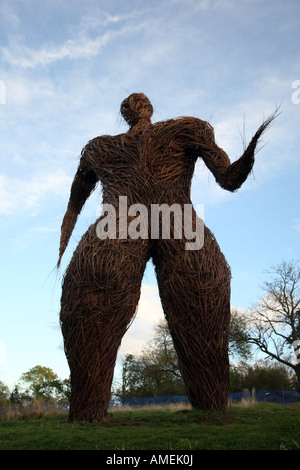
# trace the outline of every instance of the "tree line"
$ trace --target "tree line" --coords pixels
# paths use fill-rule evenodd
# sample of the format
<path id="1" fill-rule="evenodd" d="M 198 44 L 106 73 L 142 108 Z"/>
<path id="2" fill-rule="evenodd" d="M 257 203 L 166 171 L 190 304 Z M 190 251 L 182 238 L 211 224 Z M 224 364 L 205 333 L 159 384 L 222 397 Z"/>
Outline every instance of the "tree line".
<path id="1" fill-rule="evenodd" d="M 35 400 L 38 400 L 47 403 L 65 403 L 69 401 L 70 395 L 70 379 L 65 379 L 61 380 L 54 371 L 50 368 L 37 365 L 21 375 L 19 380 L 12 391 L 0 380 L 0 405 L 2 406 L 8 404 L 17 405 L 28 404 Z"/>
<path id="2" fill-rule="evenodd" d="M 247 311 L 232 309 L 228 344 L 230 361 L 230 392 L 239 392 L 246 388 L 261 390 L 271 389 L 276 390 L 291 390 L 300 391 L 300 267 L 297 261 L 283 262 L 267 272 L 271 278 L 263 286 L 264 295 L 252 309 Z M 184 385 L 170 333 L 166 321 L 163 321 L 156 326 L 154 336 L 139 355 L 128 354 L 123 358 L 121 380 L 113 382 L 112 395 L 122 398 L 180 395 L 185 395 Z M 12 392 L 0 380 L 0 404 L 8 403 L 19 404 L 37 399 L 47 402 L 54 401 L 64 403 L 68 401 L 70 396 L 70 379 L 61 380 L 50 368 L 37 365 L 21 376 L 19 381 Z M 262 355 L 262 360 L 254 362 L 253 358 L 258 350 Z"/>

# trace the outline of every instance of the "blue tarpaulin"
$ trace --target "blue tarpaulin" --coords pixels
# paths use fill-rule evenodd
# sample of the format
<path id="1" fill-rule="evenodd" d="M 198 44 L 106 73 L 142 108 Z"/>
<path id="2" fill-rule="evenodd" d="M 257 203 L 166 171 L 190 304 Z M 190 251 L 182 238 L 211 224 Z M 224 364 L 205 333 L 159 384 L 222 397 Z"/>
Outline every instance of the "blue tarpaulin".
<path id="1" fill-rule="evenodd" d="M 283 404 L 291 404 L 300 401 L 300 393 L 295 391 L 275 390 L 256 390 L 254 398 L 251 392 L 240 392 L 232 393 L 228 396 L 232 403 L 237 403 L 244 399 L 254 399 L 259 402 L 269 402 Z M 165 405 L 179 403 L 189 403 L 187 396 L 176 395 L 176 396 L 149 397 L 135 398 L 122 398 L 124 399 L 116 398 L 112 399 L 110 405 L 112 407 L 121 406 L 140 407 L 152 405 Z"/>

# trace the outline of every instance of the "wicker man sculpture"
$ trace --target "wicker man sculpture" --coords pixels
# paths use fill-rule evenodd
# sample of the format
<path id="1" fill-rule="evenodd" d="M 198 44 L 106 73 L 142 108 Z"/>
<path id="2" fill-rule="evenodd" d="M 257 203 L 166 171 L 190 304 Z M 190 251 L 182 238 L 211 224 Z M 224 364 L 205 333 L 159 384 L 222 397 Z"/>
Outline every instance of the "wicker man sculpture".
<path id="1" fill-rule="evenodd" d="M 82 150 L 79 166 L 72 184 L 69 203 L 62 223 L 59 260 L 58 265 L 65 250 L 81 209 L 98 182 L 102 183 L 104 208 L 109 205 L 115 209 L 114 236 L 99 236 L 99 224 L 108 214 L 103 214 L 85 233 L 74 253 L 63 279 L 60 318 L 66 354 L 71 372 L 71 392 L 69 420 L 103 421 L 110 401 L 111 388 L 118 347 L 136 312 L 144 270 L 149 259 L 154 263 L 163 310 L 172 336 L 188 398 L 192 406 L 204 410 L 226 410 L 229 385 L 228 334 L 230 315 L 230 269 L 212 233 L 203 225 L 203 242 L 200 249 L 187 249 L 185 232 L 176 237 L 175 216 L 170 210 L 170 237 L 162 237 L 162 231 L 151 237 L 151 219 L 135 218 L 134 208 L 142 205 L 150 212 L 152 205 L 165 205 L 178 208 L 191 207 L 192 225 L 195 230 L 198 218 L 190 200 L 190 186 L 196 160 L 201 157 L 220 186 L 229 191 L 236 191 L 246 179 L 253 166 L 255 149 L 259 138 L 275 116 L 265 120 L 255 134 L 242 156 L 231 164 L 227 154 L 215 144 L 213 128 L 208 123 L 193 117 L 184 117 L 151 124 L 153 109 L 148 97 L 141 93 L 134 93 L 121 103 L 121 114 L 130 126 L 128 132 L 114 136 L 103 136 L 92 139 Z M 129 223 L 139 221 L 140 236 L 130 237 L 127 230 Z M 120 215 L 120 198 L 126 202 L 127 219 Z"/>

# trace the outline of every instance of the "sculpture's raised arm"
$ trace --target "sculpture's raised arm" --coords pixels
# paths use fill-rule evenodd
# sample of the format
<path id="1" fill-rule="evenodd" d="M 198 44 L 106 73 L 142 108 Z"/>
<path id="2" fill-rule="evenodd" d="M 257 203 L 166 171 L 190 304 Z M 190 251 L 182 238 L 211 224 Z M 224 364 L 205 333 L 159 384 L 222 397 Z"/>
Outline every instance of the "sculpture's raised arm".
<path id="1" fill-rule="evenodd" d="M 201 156 L 206 165 L 213 174 L 217 182 L 222 188 L 233 192 L 234 191 L 241 187 L 251 171 L 254 163 L 255 150 L 259 139 L 263 133 L 272 122 L 278 116 L 278 108 L 269 118 L 267 118 L 261 125 L 252 138 L 248 146 L 241 157 L 235 162 L 231 163 L 228 156 L 223 149 L 219 148 L 215 142 L 213 128 L 209 126 L 206 133 L 204 145 L 200 145 Z"/>
<path id="2" fill-rule="evenodd" d="M 94 172 L 87 164 L 84 152 L 84 150 L 72 184 L 70 194 L 67 210 L 64 216 L 61 228 L 61 233 L 59 255 L 59 259 L 57 265 L 59 267 L 63 254 L 67 246 L 77 220 L 83 206 L 97 184 L 98 178 Z"/>

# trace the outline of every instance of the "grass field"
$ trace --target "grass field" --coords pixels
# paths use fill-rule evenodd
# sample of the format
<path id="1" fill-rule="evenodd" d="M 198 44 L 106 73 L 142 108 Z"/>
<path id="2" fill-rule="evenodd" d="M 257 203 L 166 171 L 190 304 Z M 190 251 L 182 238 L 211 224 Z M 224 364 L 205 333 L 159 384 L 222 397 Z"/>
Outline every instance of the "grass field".
<path id="1" fill-rule="evenodd" d="M 109 414 L 105 424 L 99 425 L 87 423 L 68 423 L 67 414 L 39 414 L 11 419 L 0 419 L 0 450 L 147 450 L 275 450 L 300 450 L 300 403 L 289 405 L 280 405 L 268 403 L 256 403 L 245 406 L 231 406 L 226 414 L 216 413 L 207 413 L 182 407 L 181 409 L 164 408 L 115 411 Z"/>

